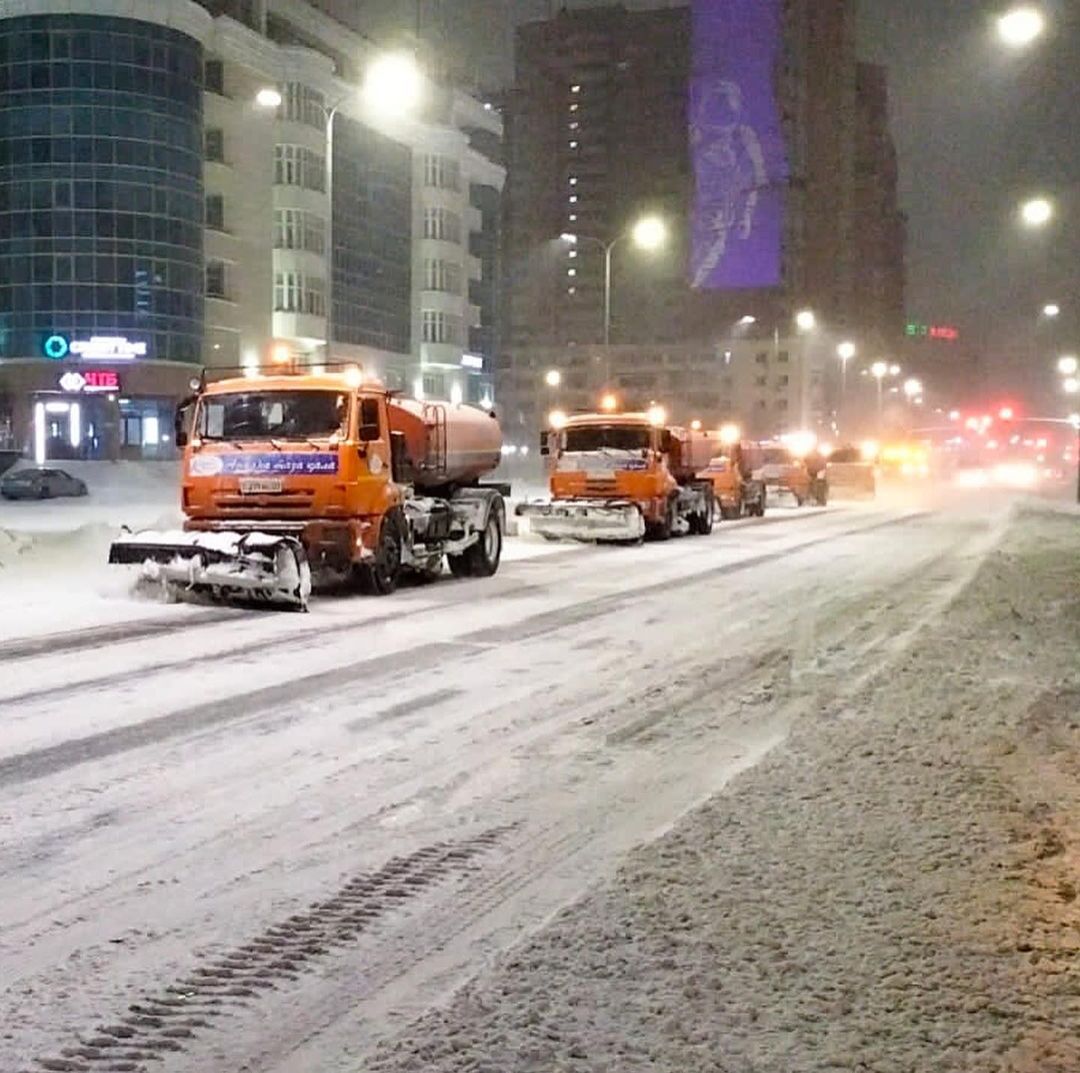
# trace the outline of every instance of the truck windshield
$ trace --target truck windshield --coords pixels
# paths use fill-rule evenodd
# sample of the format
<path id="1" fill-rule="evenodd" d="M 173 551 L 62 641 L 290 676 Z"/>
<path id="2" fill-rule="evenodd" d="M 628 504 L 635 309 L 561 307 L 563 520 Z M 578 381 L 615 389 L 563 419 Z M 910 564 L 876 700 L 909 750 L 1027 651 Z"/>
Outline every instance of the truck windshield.
<path id="1" fill-rule="evenodd" d="M 345 394 L 331 391 L 251 392 L 206 396 L 202 401 L 198 426 L 199 435 L 208 440 L 280 439 L 287 440 L 317 438 L 326 438 L 335 434 L 344 434 L 348 411 L 348 400 Z"/>
<path id="2" fill-rule="evenodd" d="M 645 427 L 613 425 L 611 426 L 592 426 L 569 428 L 565 434 L 565 451 L 572 453 L 594 452 L 609 449 L 633 451 L 640 451 L 651 447 L 651 430 Z"/>

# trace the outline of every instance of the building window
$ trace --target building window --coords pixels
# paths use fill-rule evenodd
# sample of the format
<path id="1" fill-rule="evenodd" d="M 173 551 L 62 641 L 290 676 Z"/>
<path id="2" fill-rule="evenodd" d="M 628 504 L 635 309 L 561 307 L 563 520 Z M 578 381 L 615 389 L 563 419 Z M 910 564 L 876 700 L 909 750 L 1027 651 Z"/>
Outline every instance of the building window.
<path id="1" fill-rule="evenodd" d="M 228 266 L 226 262 L 219 260 L 210 260 L 206 262 L 205 277 L 205 292 L 208 298 L 228 299 Z"/>
<path id="2" fill-rule="evenodd" d="M 283 117 L 287 120 L 304 124 L 320 130 L 324 129 L 326 122 L 325 98 L 320 92 L 300 83 L 291 82 L 285 85 L 283 95 Z"/>
<path id="3" fill-rule="evenodd" d="M 204 66 L 204 88 L 208 92 L 223 96 L 225 95 L 224 63 L 218 59 L 207 59 Z"/>
<path id="4" fill-rule="evenodd" d="M 224 142 L 224 131 L 219 128 L 210 128 L 205 131 L 204 140 L 204 153 L 206 161 L 221 163 L 225 163 Z"/>
<path id="5" fill-rule="evenodd" d="M 790 379 L 787 375 L 778 377 L 777 382 L 777 388 L 779 389 L 788 387 Z"/>
<path id="6" fill-rule="evenodd" d="M 764 365 L 768 364 L 768 356 L 767 352 L 758 352 L 755 357 L 755 363 L 760 365 Z"/>
<path id="7" fill-rule="evenodd" d="M 320 192 L 326 192 L 326 165 L 324 156 L 305 147 L 294 145 L 276 145 L 275 150 L 275 184 L 297 186 Z"/>
<path id="8" fill-rule="evenodd" d="M 444 393 L 444 379 L 441 374 L 431 373 L 424 373 L 422 381 L 423 393 L 426 398 L 442 398 Z"/>
<path id="9" fill-rule="evenodd" d="M 424 238 L 429 239 L 449 242 L 460 245 L 462 238 L 462 227 L 461 218 L 456 214 L 444 208 L 426 208 L 424 216 Z"/>
<path id="10" fill-rule="evenodd" d="M 422 340 L 426 343 L 434 343 L 460 345 L 462 334 L 462 318 L 439 311 L 424 310 L 422 320 Z"/>
<path id="11" fill-rule="evenodd" d="M 446 157 L 434 154 L 426 154 L 425 159 L 425 183 L 427 187 L 444 189 L 456 191 L 460 189 L 460 166 L 457 161 Z"/>
<path id="12" fill-rule="evenodd" d="M 456 263 L 439 259 L 427 259 L 424 264 L 425 278 L 425 289 L 458 295 L 462 294 L 461 266 Z"/>
<path id="13" fill-rule="evenodd" d="M 755 378 L 755 386 L 761 388 L 767 386 L 767 378 L 763 376 L 759 376 Z"/>
<path id="14" fill-rule="evenodd" d="M 209 229 L 217 231 L 225 231 L 224 197 L 219 194 L 208 194 L 205 199 L 205 226 Z"/>
<path id="15" fill-rule="evenodd" d="M 274 312 L 305 314 L 322 317 L 326 315 L 325 288 L 325 281 L 317 277 L 309 277 L 298 271 L 287 271 L 275 273 L 274 296 Z"/>
<path id="16" fill-rule="evenodd" d="M 303 250 L 324 256 L 326 252 L 326 220 L 320 216 L 300 210 L 282 209 L 275 212 L 274 249 L 286 249 Z"/>
<path id="17" fill-rule="evenodd" d="M 780 399 L 776 401 L 775 408 L 778 411 L 787 411 L 789 407 L 789 403 L 787 399 Z"/>
<path id="18" fill-rule="evenodd" d="M 785 364 L 789 362 L 789 351 L 780 351 L 778 355 L 778 362 L 781 363 L 785 363 Z"/>

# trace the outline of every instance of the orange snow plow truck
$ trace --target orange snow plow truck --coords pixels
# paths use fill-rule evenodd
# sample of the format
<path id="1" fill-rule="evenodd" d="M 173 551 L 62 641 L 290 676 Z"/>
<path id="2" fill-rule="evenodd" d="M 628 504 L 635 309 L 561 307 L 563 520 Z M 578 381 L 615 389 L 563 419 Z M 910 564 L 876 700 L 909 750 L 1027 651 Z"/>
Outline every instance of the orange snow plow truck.
<path id="1" fill-rule="evenodd" d="M 678 533 L 707 534 L 713 530 L 715 502 L 711 481 L 697 477 L 709 464 L 718 447 L 716 434 L 670 426 L 660 407 L 645 413 L 593 413 L 571 416 L 554 413 L 544 449 L 553 456 L 549 500 L 519 504 L 516 513 L 526 520 L 527 530 L 547 538 L 632 544 L 644 538 L 665 540 Z"/>
<path id="2" fill-rule="evenodd" d="M 181 504 L 185 518 L 183 531 L 126 533 L 111 546 L 110 563 L 143 565 L 145 575 L 176 589 L 203 591 L 218 599 L 254 601 L 306 608 L 314 571 L 351 580 L 363 591 L 381 595 L 393 591 L 406 569 L 431 576 L 441 572 L 444 555 L 454 576 L 485 577 L 499 569 L 505 523 L 505 505 L 499 488 L 480 486 L 480 478 L 498 467 L 502 436 L 495 417 L 474 407 L 401 399 L 352 367 L 341 373 L 285 375 L 224 380 L 201 387 L 177 412 L 177 443 L 184 448 Z"/>

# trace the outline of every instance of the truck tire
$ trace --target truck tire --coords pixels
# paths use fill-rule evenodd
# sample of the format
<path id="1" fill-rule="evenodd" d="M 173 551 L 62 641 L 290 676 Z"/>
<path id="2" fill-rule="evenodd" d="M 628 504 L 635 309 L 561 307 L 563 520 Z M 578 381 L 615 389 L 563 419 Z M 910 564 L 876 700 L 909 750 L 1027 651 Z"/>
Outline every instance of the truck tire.
<path id="1" fill-rule="evenodd" d="M 501 509 L 494 503 L 489 511 L 480 539 L 459 555 L 447 556 L 451 572 L 457 578 L 476 578 L 491 577 L 497 572 L 501 559 L 503 547 L 503 523 Z"/>
<path id="2" fill-rule="evenodd" d="M 703 510 L 690 516 L 690 532 L 694 535 L 708 536 L 712 533 L 715 522 L 715 502 L 711 493 L 704 496 L 705 504 Z"/>
<path id="3" fill-rule="evenodd" d="M 657 541 L 667 541 L 672 537 L 675 526 L 676 504 L 674 499 L 669 499 L 666 505 L 664 516 L 662 520 L 648 527 L 647 535 L 650 540 Z"/>
<path id="4" fill-rule="evenodd" d="M 356 580 L 361 592 L 369 595 L 384 596 L 395 592 L 401 577 L 407 534 L 405 519 L 400 508 L 394 508 L 385 515 L 381 526 L 374 558 L 356 566 Z"/>
<path id="5" fill-rule="evenodd" d="M 739 520 L 743 515 L 743 503 L 741 500 L 733 506 L 727 507 L 721 506 L 720 510 L 722 520 L 729 521 Z"/>

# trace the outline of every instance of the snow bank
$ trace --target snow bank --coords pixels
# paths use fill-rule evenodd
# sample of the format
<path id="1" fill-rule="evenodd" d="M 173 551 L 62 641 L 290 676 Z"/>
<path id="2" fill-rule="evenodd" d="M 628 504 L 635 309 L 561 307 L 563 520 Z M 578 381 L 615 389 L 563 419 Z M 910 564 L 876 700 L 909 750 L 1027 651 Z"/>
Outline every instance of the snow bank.
<path id="1" fill-rule="evenodd" d="M 503 1073 L 601 1073 L 764 1073 L 863 1070 L 892 1073 L 1000 1070 L 1015 1073 L 1074 1073 L 1080 1066 L 1080 677 L 1075 648 L 1080 632 L 1080 533 L 1073 515 L 1026 513 L 968 587 L 905 655 L 843 700 L 826 690 L 787 743 L 660 841 L 635 853 L 615 881 L 568 909 L 437 1012 L 402 1030 L 399 1042 L 363 1062 L 366 1073 Z"/>

